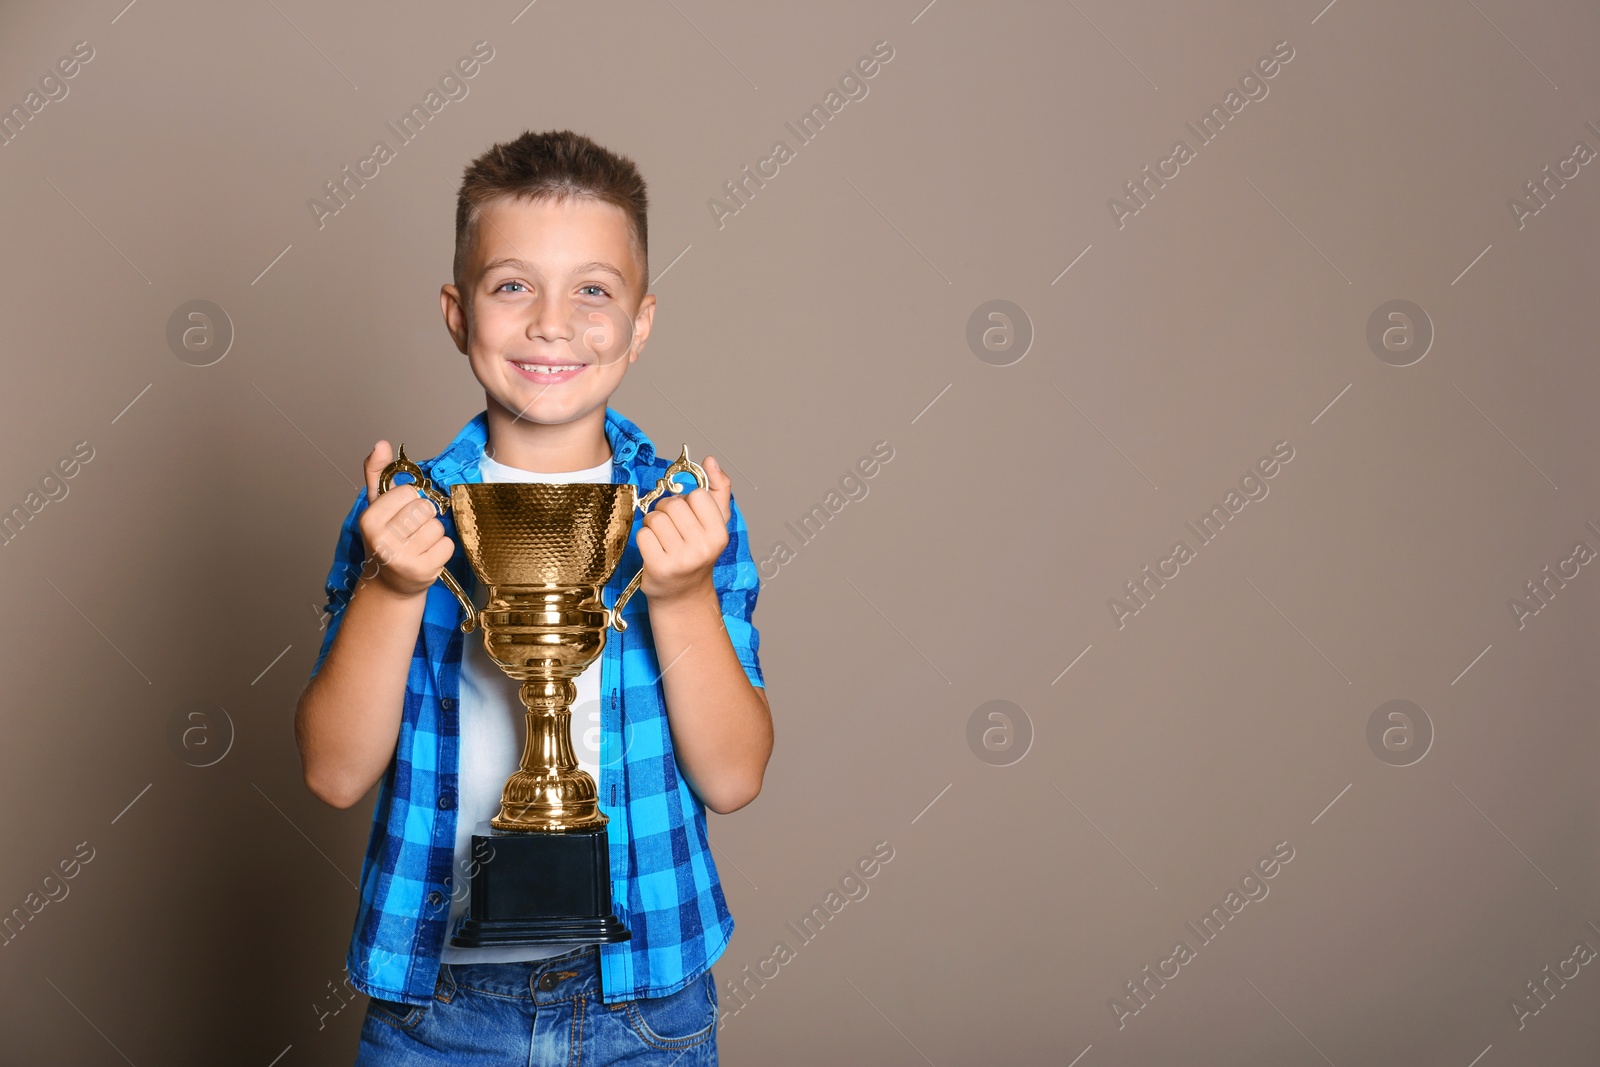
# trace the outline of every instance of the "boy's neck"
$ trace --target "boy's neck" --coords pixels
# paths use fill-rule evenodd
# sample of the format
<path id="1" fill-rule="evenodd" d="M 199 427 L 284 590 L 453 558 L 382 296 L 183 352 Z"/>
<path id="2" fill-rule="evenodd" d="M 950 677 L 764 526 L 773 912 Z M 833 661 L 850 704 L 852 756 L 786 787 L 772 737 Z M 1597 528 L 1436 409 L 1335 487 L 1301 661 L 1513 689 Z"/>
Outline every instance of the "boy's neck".
<path id="1" fill-rule="evenodd" d="M 562 473 L 592 468 L 612 457 L 610 444 L 605 432 L 605 409 L 601 407 L 570 423 L 548 425 L 520 419 L 491 399 L 488 405 L 488 433 L 484 452 L 498 463 L 515 468 L 543 473 Z"/>

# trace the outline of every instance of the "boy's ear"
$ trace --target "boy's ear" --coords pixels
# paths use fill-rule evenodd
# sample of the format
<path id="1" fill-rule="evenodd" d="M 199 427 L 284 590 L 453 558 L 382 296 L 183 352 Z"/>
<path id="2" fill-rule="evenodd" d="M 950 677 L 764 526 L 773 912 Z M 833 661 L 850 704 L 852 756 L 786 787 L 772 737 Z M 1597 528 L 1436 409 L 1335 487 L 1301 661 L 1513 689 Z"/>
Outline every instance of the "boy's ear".
<path id="1" fill-rule="evenodd" d="M 459 292 L 453 284 L 447 283 L 441 287 L 441 308 L 447 328 L 460 352 L 464 355 L 468 354 L 468 327 L 466 319 L 466 309 Z"/>
<path id="2" fill-rule="evenodd" d="M 644 348 L 653 324 L 653 318 L 656 302 L 654 293 L 650 293 L 643 297 L 638 311 L 634 317 L 634 329 L 635 337 L 629 362 L 635 361 Z"/>

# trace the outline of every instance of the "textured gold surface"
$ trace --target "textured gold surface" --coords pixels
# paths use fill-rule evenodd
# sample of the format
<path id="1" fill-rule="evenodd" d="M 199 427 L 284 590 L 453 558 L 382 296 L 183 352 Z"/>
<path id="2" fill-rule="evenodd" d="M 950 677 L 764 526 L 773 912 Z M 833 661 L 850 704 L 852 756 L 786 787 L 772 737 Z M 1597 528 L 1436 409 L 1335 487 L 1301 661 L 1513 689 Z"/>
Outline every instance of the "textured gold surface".
<path id="1" fill-rule="evenodd" d="M 461 629 L 468 633 L 481 622 L 486 654 L 511 678 L 522 681 L 518 694 L 526 709 L 527 734 L 519 768 L 503 786 L 501 811 L 489 822 L 496 830 L 554 832 L 596 829 L 609 821 L 599 810 L 596 782 L 577 765 L 570 738 L 570 707 L 577 694 L 574 680 L 601 655 L 609 628 L 625 630 L 621 609 L 642 582 L 642 571 L 632 579 L 611 609 L 605 608 L 601 594 L 625 551 L 636 511 L 645 511 L 664 494 L 685 491 L 672 475 L 688 471 L 702 488 L 709 485 L 703 468 L 688 458 L 687 445 L 650 492 L 641 498 L 631 483 L 457 483 L 446 498 L 405 455 L 402 443 L 395 461 L 383 469 L 379 494 L 391 488 L 393 474 L 404 469 L 441 512 L 452 511 L 460 543 L 478 579 L 489 590 L 486 606 L 476 610 L 446 569 L 439 574 L 467 611 Z"/>
<path id="2" fill-rule="evenodd" d="M 475 572 L 495 585 L 538 586 L 602 586 L 616 568 L 626 547 L 635 509 L 636 487 L 626 483 L 505 483 L 464 483 L 451 486 L 450 499 L 462 545 Z"/>

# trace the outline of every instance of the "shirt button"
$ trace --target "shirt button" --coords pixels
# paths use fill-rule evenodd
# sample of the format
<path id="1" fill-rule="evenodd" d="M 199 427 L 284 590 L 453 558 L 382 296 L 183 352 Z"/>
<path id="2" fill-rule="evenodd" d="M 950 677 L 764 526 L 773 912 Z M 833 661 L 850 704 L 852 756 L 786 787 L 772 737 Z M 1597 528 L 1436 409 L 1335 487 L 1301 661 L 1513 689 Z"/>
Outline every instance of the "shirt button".
<path id="1" fill-rule="evenodd" d="M 439 891 L 434 891 L 429 893 L 427 900 L 430 905 L 439 905 L 443 900 L 443 896 Z"/>
<path id="2" fill-rule="evenodd" d="M 443 709 L 450 709 L 453 705 L 453 701 L 449 698 L 445 698 L 440 701 Z"/>
<path id="3" fill-rule="evenodd" d="M 454 807 L 455 803 L 454 797 L 448 793 L 440 796 L 438 803 L 439 808 L 443 810 L 448 810 Z"/>

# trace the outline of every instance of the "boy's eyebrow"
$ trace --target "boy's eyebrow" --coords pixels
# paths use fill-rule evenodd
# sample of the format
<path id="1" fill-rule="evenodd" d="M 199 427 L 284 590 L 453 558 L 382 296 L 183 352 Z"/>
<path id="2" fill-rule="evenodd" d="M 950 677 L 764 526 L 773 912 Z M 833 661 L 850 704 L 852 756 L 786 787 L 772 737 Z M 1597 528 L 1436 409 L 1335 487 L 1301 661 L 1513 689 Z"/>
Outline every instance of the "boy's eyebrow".
<path id="1" fill-rule="evenodd" d="M 536 267 L 524 260 L 513 257 L 503 257 L 486 265 L 483 269 L 484 274 L 488 274 L 498 269 L 508 267 L 532 274 L 541 273 Z M 615 277 L 621 284 L 626 284 L 626 278 L 620 270 L 610 264 L 600 261 L 590 261 L 574 267 L 574 273 L 585 273 L 595 271 L 607 273 Z"/>

